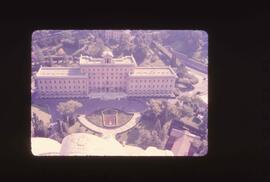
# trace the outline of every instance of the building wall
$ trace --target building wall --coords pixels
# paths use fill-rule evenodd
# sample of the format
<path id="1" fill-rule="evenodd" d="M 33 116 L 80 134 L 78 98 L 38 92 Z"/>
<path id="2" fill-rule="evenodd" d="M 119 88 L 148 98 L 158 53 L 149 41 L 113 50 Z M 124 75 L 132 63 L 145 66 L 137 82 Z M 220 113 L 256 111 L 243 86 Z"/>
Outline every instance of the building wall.
<path id="1" fill-rule="evenodd" d="M 68 78 L 70 77 L 56 78 L 51 77 L 49 78 L 38 78 L 37 81 L 37 86 L 38 92 L 41 98 L 50 98 L 69 97 L 83 97 L 87 96 L 88 90 L 88 86 L 87 79 L 85 78 Z"/>
<path id="2" fill-rule="evenodd" d="M 131 96 L 170 96 L 175 86 L 175 78 L 173 77 L 130 77 L 128 81 L 128 86 L 127 91 L 130 97 Z"/>
<path id="3" fill-rule="evenodd" d="M 175 87 L 175 83 L 176 77 L 172 75 L 170 76 L 155 76 L 131 75 L 136 67 L 135 65 L 113 64 L 102 64 L 85 65 L 81 65 L 80 71 L 88 77 L 74 77 L 70 76 L 60 77 L 39 77 L 36 79 L 37 83 L 37 88 L 38 92 L 42 98 L 48 98 L 71 97 L 86 97 L 89 93 L 102 92 L 126 92 L 130 96 L 173 96 L 173 90 Z"/>
<path id="4" fill-rule="evenodd" d="M 81 67 L 82 72 L 87 74 L 88 78 L 89 92 L 98 92 L 102 91 L 107 92 L 113 92 L 126 91 L 127 87 L 128 78 L 128 74 L 133 71 L 134 67 L 129 66 L 125 66 L 119 65 L 121 66 L 86 66 L 82 68 Z"/>

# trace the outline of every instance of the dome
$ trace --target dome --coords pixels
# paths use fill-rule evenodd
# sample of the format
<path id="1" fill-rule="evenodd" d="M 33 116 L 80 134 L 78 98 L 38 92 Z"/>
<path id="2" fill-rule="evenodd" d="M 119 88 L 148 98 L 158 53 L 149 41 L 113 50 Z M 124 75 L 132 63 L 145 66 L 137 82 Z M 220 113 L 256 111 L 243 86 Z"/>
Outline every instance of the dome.
<path id="1" fill-rule="evenodd" d="M 122 145 L 113 138 L 109 138 L 105 139 L 97 136 L 85 133 L 75 133 L 65 137 L 62 142 L 62 147 L 60 153 L 60 155 L 79 155 L 100 156 L 106 156 L 104 155 L 111 156 L 123 156 L 127 155 L 123 148 Z"/>
<path id="2" fill-rule="evenodd" d="M 111 51 L 107 50 L 102 53 L 102 57 L 113 57 L 113 53 Z"/>
<path id="3" fill-rule="evenodd" d="M 37 137 L 32 137 L 31 140 L 31 150 L 32 154 L 36 156 L 45 155 L 58 155 L 61 147 L 61 144 L 55 140 L 49 138 Z"/>

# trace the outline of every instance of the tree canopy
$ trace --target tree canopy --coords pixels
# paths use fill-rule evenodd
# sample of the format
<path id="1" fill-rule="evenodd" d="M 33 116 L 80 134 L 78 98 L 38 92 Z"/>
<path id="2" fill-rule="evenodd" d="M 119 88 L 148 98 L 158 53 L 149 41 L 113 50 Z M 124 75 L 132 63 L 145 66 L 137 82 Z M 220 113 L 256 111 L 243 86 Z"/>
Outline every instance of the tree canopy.
<path id="1" fill-rule="evenodd" d="M 57 110 L 60 114 L 64 115 L 69 114 L 73 114 L 75 111 L 76 110 L 81 107 L 82 107 L 82 104 L 80 102 L 72 100 L 70 100 L 66 102 L 60 102 L 57 106 Z"/>

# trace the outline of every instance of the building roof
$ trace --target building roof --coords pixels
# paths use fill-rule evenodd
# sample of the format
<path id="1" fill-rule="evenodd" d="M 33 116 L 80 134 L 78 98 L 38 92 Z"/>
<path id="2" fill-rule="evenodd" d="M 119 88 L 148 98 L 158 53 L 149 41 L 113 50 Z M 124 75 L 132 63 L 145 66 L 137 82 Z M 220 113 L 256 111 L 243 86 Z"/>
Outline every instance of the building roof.
<path id="1" fill-rule="evenodd" d="M 173 145 L 172 149 L 171 149 L 174 154 L 174 155 L 179 156 L 188 156 L 189 150 L 191 145 L 191 141 L 190 137 L 186 136 L 188 135 L 183 135 L 183 136 L 175 140 L 175 141 Z"/>
<path id="2" fill-rule="evenodd" d="M 130 74 L 130 76 L 140 77 L 141 76 L 145 76 L 143 77 L 147 76 L 154 77 L 160 76 L 165 77 L 163 76 L 173 77 L 177 77 L 175 72 L 170 68 L 172 67 L 136 67 L 133 73 Z"/>
<path id="3" fill-rule="evenodd" d="M 36 76 L 39 77 L 46 77 L 44 78 L 51 77 L 68 77 L 83 78 L 87 78 L 87 75 L 81 73 L 80 68 L 68 67 L 41 67 L 37 73 Z"/>
<path id="4" fill-rule="evenodd" d="M 134 58 L 132 57 L 134 56 L 124 56 L 126 57 L 116 58 L 112 58 L 112 63 L 108 65 L 111 65 L 109 66 L 114 65 L 118 65 L 116 66 L 123 65 L 136 65 L 136 62 Z M 90 56 L 81 56 L 80 59 L 80 65 L 106 65 L 104 62 L 103 64 L 104 60 L 103 58 L 94 58 Z"/>

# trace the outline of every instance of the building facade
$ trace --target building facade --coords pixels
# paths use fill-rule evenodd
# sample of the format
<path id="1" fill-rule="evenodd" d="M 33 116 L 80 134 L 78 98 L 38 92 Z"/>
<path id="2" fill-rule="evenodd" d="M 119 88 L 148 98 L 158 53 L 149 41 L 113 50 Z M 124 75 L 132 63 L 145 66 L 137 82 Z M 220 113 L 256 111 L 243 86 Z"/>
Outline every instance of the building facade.
<path id="1" fill-rule="evenodd" d="M 91 97 L 91 94 L 98 93 L 123 93 L 129 96 L 141 97 L 145 96 L 172 97 L 175 86 L 176 74 L 171 67 L 143 67 L 137 66 L 136 62 L 133 56 L 127 56 L 119 58 L 114 58 L 111 52 L 107 51 L 103 53 L 102 58 L 94 58 L 87 56 L 81 56 L 79 67 L 41 67 L 35 77 L 36 84 L 39 97 L 44 98 L 78 97 Z"/>

